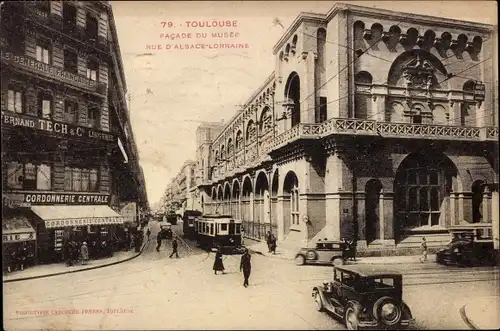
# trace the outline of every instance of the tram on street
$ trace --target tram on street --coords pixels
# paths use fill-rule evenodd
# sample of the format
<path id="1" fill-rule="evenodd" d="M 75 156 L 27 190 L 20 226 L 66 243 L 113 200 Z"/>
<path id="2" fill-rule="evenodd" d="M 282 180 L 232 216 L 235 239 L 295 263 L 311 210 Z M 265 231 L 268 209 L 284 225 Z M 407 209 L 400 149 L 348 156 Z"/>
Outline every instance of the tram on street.
<path id="1" fill-rule="evenodd" d="M 191 239 L 195 237 L 196 232 L 195 231 L 195 219 L 202 216 L 202 212 L 195 210 L 187 210 L 184 212 L 183 219 L 183 233 L 184 237 L 189 238 Z"/>
<path id="2" fill-rule="evenodd" d="M 194 225 L 195 231 L 195 239 L 200 247 L 209 250 L 220 247 L 223 251 L 232 252 L 241 247 L 241 230 L 242 224 L 241 220 L 235 220 L 231 215 L 203 215 L 195 219 Z"/>

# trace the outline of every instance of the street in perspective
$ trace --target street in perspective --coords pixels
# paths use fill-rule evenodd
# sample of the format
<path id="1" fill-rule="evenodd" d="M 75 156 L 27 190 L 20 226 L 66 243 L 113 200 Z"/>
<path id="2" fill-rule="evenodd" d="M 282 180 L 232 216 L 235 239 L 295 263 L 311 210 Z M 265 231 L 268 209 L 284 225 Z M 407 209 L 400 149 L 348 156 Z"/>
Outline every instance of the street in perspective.
<path id="1" fill-rule="evenodd" d="M 5 330 L 161 330 L 172 329 L 219 330 L 242 329 L 267 330 L 450 329 L 469 330 L 500 329 L 500 250 L 498 132 L 498 29 L 495 2 L 383 2 L 365 1 L 327 2 L 212 2 L 26 1 L 1 3 L 0 30 L 1 44 L 3 321 Z"/>

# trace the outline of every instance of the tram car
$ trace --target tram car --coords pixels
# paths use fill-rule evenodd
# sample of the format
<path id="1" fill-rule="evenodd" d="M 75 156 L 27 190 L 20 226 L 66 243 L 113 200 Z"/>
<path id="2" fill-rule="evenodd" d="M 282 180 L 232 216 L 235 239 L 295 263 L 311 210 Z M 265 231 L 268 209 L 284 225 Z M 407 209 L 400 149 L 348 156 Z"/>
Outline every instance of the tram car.
<path id="1" fill-rule="evenodd" d="M 189 238 L 194 238 L 195 236 L 195 219 L 203 215 L 202 214 L 201 212 L 196 210 L 187 210 L 184 212 L 183 219 L 183 233 L 184 237 Z"/>
<path id="2" fill-rule="evenodd" d="M 212 250 L 221 247 L 224 253 L 231 253 L 241 251 L 241 232 L 242 224 L 241 220 L 235 220 L 231 215 L 203 215 L 195 219 L 195 238 L 199 246 L 208 250 Z"/>

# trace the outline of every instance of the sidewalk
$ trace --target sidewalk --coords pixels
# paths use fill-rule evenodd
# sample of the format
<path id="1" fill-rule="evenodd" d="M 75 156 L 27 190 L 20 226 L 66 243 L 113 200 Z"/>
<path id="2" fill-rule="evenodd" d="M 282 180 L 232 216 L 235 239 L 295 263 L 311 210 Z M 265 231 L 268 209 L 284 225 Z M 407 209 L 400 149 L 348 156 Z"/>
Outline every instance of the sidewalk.
<path id="1" fill-rule="evenodd" d="M 500 329 L 500 318 L 498 314 L 500 310 L 500 296 L 492 296 L 490 297 L 484 297 L 474 298 L 461 309 L 460 312 L 465 322 L 472 328 L 478 330 L 491 330 Z"/>
<path id="2" fill-rule="evenodd" d="M 123 251 L 115 252 L 112 257 L 95 260 L 89 260 L 86 266 L 79 264 L 67 267 L 64 262 L 59 263 L 38 265 L 27 268 L 23 271 L 16 271 L 9 274 L 4 274 L 3 279 L 4 283 L 20 281 L 47 277 L 95 269 L 122 263 L 133 259 L 139 256 L 145 249 L 148 245 L 150 241 L 144 241 L 143 245 L 138 253 L 133 249 L 127 252 Z"/>
<path id="3" fill-rule="evenodd" d="M 291 260 L 295 260 L 296 251 L 292 251 L 284 248 L 277 247 L 276 254 L 268 253 L 268 248 L 266 242 L 260 242 L 246 238 L 245 239 L 245 246 L 252 252 L 266 256 L 276 258 Z M 419 261 L 420 255 L 410 255 L 408 256 L 396 256 L 374 257 L 362 257 L 356 258 L 356 263 L 359 264 L 418 264 L 422 263 Z M 428 254 L 428 261 L 436 261 L 436 255 L 434 254 Z"/>

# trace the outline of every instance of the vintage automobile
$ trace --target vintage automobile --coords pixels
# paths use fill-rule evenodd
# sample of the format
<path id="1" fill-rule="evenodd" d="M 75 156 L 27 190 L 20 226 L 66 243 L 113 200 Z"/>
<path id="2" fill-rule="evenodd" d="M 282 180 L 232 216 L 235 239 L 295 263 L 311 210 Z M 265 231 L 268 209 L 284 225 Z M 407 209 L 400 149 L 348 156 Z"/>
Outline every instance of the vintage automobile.
<path id="1" fill-rule="evenodd" d="M 343 265 L 347 258 L 347 246 L 344 242 L 336 241 L 318 241 L 314 248 L 301 248 L 299 252 L 296 254 L 295 259 L 297 265 L 312 264 L 324 264 Z"/>
<path id="2" fill-rule="evenodd" d="M 452 238 L 446 247 L 439 250 L 436 254 L 436 262 L 445 265 L 472 266 L 490 265 L 495 264 L 493 240 L 489 235 L 484 236 L 482 231 L 478 231 L 479 229 L 471 227 L 469 228 L 462 227 L 458 228 L 452 229 L 450 231 Z"/>
<path id="3" fill-rule="evenodd" d="M 343 266 L 334 266 L 333 281 L 325 281 L 322 285 L 314 287 L 312 293 L 318 311 L 328 311 L 344 322 L 348 330 L 355 330 L 364 328 L 375 329 L 400 329 L 408 326 L 414 322 L 410 309 L 402 299 L 402 274 L 395 272 L 391 272 L 372 265 L 347 265 Z"/>

